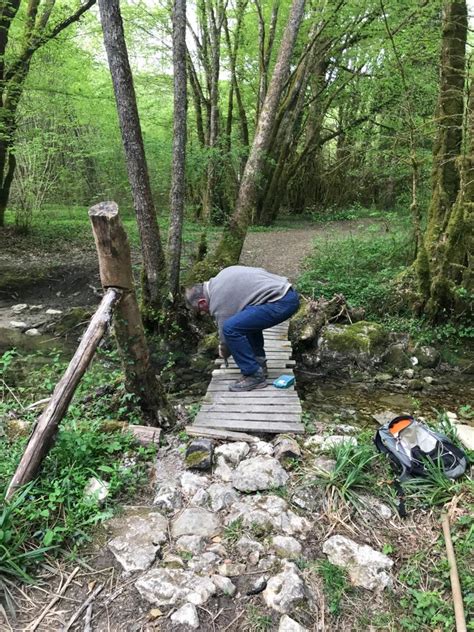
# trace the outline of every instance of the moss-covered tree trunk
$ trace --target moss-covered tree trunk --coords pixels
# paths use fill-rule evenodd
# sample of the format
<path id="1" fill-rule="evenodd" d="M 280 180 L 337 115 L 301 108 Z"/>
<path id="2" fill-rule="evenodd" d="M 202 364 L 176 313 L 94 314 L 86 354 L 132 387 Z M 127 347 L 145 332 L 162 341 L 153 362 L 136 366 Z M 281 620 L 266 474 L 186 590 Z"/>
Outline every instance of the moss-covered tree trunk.
<path id="1" fill-rule="evenodd" d="M 467 8 L 465 0 L 446 0 L 444 4 L 440 77 L 440 89 L 436 114 L 438 129 L 433 151 L 432 193 L 426 230 L 420 245 L 415 266 L 417 279 L 424 311 L 432 321 L 439 321 L 449 316 L 457 304 L 460 290 L 464 283 L 465 270 L 468 263 L 469 232 L 466 232 L 466 205 L 471 204 L 469 197 L 472 193 L 472 184 L 464 179 L 460 190 L 460 158 L 462 151 L 467 23 Z M 466 157 L 461 172 L 469 173 L 472 154 Z"/>

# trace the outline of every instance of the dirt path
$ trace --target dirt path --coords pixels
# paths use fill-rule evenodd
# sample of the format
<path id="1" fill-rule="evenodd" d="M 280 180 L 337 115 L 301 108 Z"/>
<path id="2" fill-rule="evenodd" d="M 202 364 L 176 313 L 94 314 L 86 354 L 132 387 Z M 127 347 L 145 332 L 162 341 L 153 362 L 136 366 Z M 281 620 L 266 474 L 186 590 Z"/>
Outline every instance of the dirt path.
<path id="1" fill-rule="evenodd" d="M 377 220 L 367 218 L 358 220 L 336 221 L 319 225 L 312 223 L 293 229 L 248 233 L 245 241 L 240 260 L 242 264 L 265 268 L 271 272 L 287 276 L 290 280 L 295 281 L 303 269 L 304 261 L 312 252 L 314 239 L 318 237 L 324 237 L 329 240 L 344 234 L 356 234 L 362 232 L 370 225 L 374 224 Z M 385 225 L 381 223 L 381 230 L 385 230 Z"/>

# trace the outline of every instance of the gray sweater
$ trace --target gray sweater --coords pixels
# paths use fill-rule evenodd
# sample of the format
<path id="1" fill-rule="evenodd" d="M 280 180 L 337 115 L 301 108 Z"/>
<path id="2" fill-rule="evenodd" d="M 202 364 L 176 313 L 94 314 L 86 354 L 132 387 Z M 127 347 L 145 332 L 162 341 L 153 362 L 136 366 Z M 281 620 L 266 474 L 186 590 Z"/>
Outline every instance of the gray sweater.
<path id="1" fill-rule="evenodd" d="M 263 269 L 243 266 L 231 266 L 224 269 L 214 277 L 204 284 L 204 291 L 208 298 L 210 315 L 217 321 L 220 341 L 225 342 L 222 330 L 225 321 L 230 317 L 239 312 L 249 305 L 257 305 L 276 301 L 283 297 L 291 286 L 287 278 L 270 273 Z"/>

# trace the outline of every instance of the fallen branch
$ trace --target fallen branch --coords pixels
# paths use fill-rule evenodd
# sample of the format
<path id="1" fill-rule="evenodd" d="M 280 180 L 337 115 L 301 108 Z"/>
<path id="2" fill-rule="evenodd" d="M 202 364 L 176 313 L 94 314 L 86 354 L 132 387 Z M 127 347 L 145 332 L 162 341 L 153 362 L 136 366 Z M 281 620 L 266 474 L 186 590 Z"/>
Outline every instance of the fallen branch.
<path id="1" fill-rule="evenodd" d="M 450 577 L 453 599 L 456 627 L 456 632 L 466 632 L 466 623 L 462 597 L 461 585 L 460 584 L 455 554 L 450 531 L 449 516 L 445 513 L 443 513 L 441 519 L 450 571 Z"/>
<path id="2" fill-rule="evenodd" d="M 67 632 L 81 615 L 95 599 L 98 595 L 104 588 L 104 584 L 101 584 L 94 589 L 94 590 L 87 598 L 71 617 L 66 625 L 61 632 Z"/>
<path id="3" fill-rule="evenodd" d="M 69 576 L 66 581 L 60 589 L 58 593 L 47 605 L 35 621 L 30 624 L 26 629 L 27 632 L 33 632 L 37 629 L 41 622 L 48 613 L 52 608 L 61 598 L 76 575 L 79 572 L 80 568 L 78 565 L 72 572 Z"/>

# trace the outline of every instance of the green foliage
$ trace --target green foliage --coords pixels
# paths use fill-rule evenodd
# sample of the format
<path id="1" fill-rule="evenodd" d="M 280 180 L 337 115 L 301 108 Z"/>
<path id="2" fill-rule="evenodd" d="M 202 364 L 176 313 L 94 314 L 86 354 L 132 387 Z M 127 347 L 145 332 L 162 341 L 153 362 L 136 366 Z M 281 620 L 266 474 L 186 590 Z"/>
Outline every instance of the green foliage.
<path id="1" fill-rule="evenodd" d="M 350 591 L 350 584 L 345 570 L 337 566 L 326 560 L 321 560 L 316 565 L 316 569 L 323 581 L 324 591 L 326 598 L 329 612 L 335 616 L 339 615 L 341 611 L 341 602 L 345 594 Z"/>
<path id="2" fill-rule="evenodd" d="M 247 608 L 248 629 L 252 632 L 265 632 L 270 631 L 273 627 L 273 622 L 271 616 L 265 614 L 256 606 L 250 604 Z"/>
<path id="3" fill-rule="evenodd" d="M 224 529 L 224 539 L 228 541 L 230 544 L 234 544 L 242 537 L 244 529 L 243 526 L 243 522 L 242 518 L 238 518 L 227 525 Z"/>

